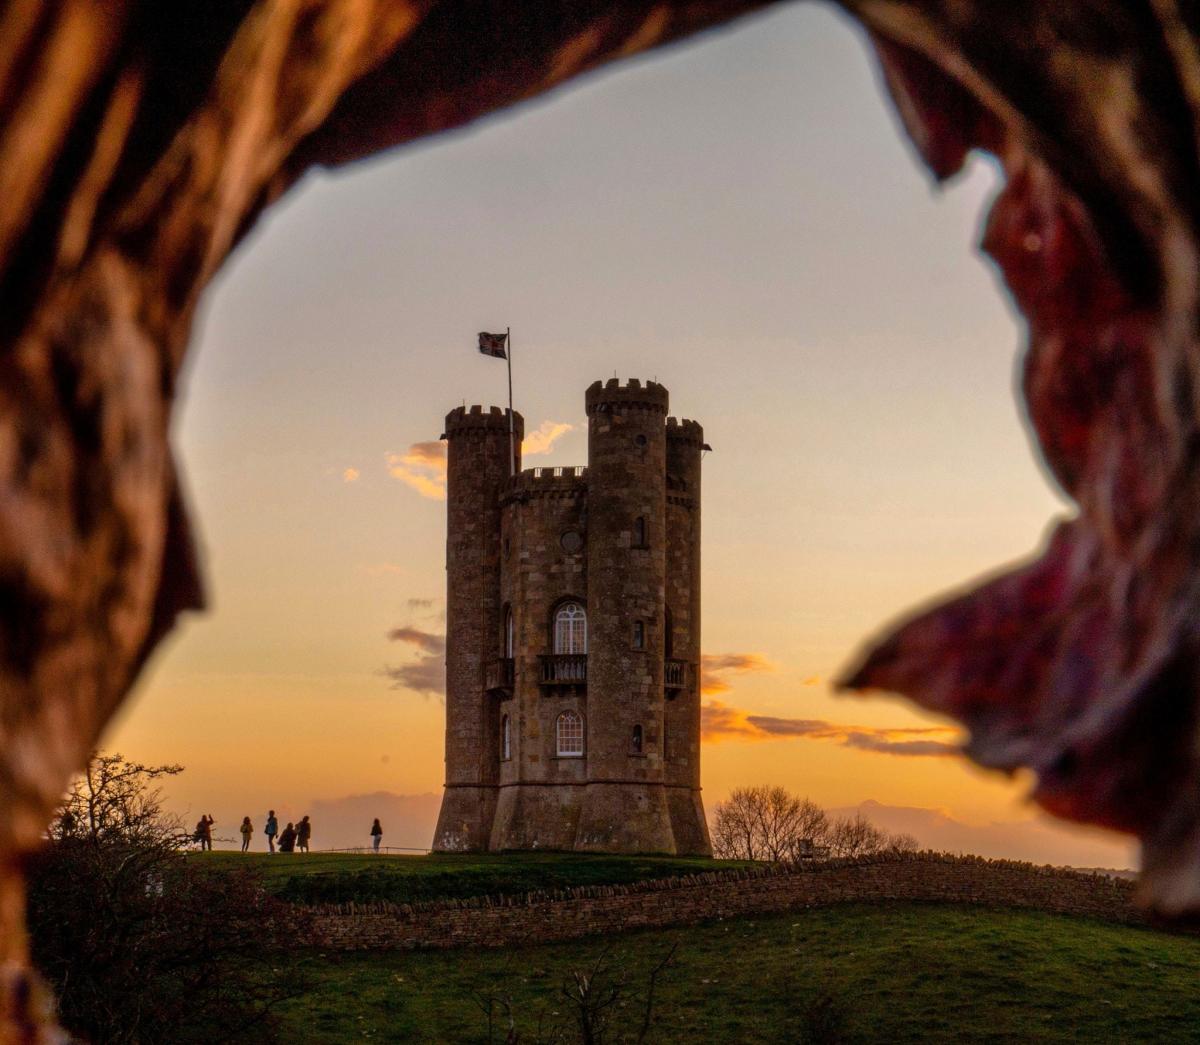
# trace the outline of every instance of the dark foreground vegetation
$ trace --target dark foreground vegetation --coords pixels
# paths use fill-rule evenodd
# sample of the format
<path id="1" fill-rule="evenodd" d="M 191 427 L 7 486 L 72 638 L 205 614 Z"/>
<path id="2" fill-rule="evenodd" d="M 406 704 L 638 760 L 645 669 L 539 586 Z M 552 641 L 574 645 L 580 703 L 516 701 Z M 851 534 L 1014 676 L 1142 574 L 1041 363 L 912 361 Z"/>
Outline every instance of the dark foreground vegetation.
<path id="1" fill-rule="evenodd" d="M 277 899 L 300 903 L 391 901 L 401 903 L 568 888 L 573 886 L 626 884 L 652 878 L 664 878 L 735 866 L 746 866 L 745 862 L 662 856 L 629 857 L 570 853 L 434 854 L 419 856 L 326 853 L 296 854 L 248 854 L 215 852 L 188 854 L 188 861 L 198 867 L 223 870 L 250 869 L 261 874 L 264 885 Z"/>
<path id="2" fill-rule="evenodd" d="M 186 859 L 183 851 L 191 837 L 162 807 L 158 783 L 182 770 L 177 766 L 149 766 L 127 761 L 118 755 L 95 757 L 72 788 L 51 827 L 49 845 L 28 864 L 28 917 L 32 958 L 53 990 L 60 1023 L 79 1040 L 100 1044 L 215 1043 L 241 1037 L 253 1026 L 259 1039 L 269 1037 L 268 1012 L 284 997 L 299 989 L 290 969 L 279 969 L 269 944 L 278 925 L 303 932 L 303 918 L 270 895 L 250 868 L 218 873 Z"/>
<path id="3" fill-rule="evenodd" d="M 290 957 L 281 970 L 302 974 L 310 985 L 306 994 L 277 1004 L 270 1017 L 282 1039 L 315 1043 L 378 1042 L 637 1042 L 645 1024 L 647 991 L 657 968 L 645 1042 L 1102 1041 L 1194 1042 L 1200 1023 L 1200 939 L 1040 913 L 911 904 L 853 905 L 498 952 L 310 954 Z M 589 985 L 580 1002 L 580 978 Z"/>

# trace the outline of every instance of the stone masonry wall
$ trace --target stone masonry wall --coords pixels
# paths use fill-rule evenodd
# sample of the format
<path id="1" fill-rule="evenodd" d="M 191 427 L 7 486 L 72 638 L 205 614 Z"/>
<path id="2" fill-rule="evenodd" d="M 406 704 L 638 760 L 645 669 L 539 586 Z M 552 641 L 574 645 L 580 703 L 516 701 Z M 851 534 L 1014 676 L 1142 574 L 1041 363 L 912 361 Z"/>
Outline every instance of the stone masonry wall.
<path id="1" fill-rule="evenodd" d="M 557 757 L 555 730 L 558 716 L 569 709 L 587 719 L 586 687 L 578 686 L 543 687 L 540 683 L 540 656 L 553 652 L 553 613 L 567 597 L 587 605 L 587 489 L 585 468 L 528 469 L 509 484 L 502 498 L 502 537 L 501 598 L 514 612 L 514 685 L 511 697 L 500 702 L 500 714 L 510 716 L 511 758 L 500 763 L 500 792 L 490 849 L 570 849 L 574 845 L 586 771 L 586 759 Z M 581 545 L 564 547 L 563 534 L 578 534 Z"/>
<path id="2" fill-rule="evenodd" d="M 620 886 L 593 886 L 536 894 L 402 905 L 384 903 L 323 905 L 312 908 L 311 945 L 338 950 L 500 947 L 565 940 L 636 929 L 684 925 L 740 915 L 764 914 L 857 901 L 928 901 L 1022 908 L 1096 918 L 1126 924 L 1142 924 L 1146 920 L 1133 903 L 1133 883 L 1119 878 L 1009 861 L 922 853 L 870 857 L 808 865 L 718 871 Z"/>
<path id="3" fill-rule="evenodd" d="M 586 720 L 587 787 L 574 849 L 606 852 L 677 852 L 663 785 L 663 623 L 666 577 L 665 505 L 667 389 L 656 383 L 630 379 L 626 385 L 614 380 L 589 386 L 585 398 L 588 421 L 588 716 Z"/>
<path id="4" fill-rule="evenodd" d="M 484 696 L 483 664 L 495 654 L 502 623 L 499 584 L 501 549 L 500 489 L 510 480 L 510 424 L 507 412 L 474 406 L 469 410 L 457 407 L 446 418 L 444 435 L 447 440 L 447 534 L 446 761 L 445 792 L 433 843 L 436 850 L 476 850 L 488 847 L 496 808 L 499 767 L 498 729 L 499 713 L 495 702 Z M 513 415 L 513 441 L 517 466 L 524 429 L 523 417 Z"/>

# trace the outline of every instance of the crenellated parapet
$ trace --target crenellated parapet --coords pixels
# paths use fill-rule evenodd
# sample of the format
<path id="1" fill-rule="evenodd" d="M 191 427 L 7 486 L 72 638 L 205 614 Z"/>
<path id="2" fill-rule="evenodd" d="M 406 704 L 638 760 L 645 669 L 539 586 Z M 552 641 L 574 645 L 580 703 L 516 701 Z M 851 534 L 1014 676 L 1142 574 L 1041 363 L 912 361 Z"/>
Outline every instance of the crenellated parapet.
<path id="1" fill-rule="evenodd" d="M 694 420 L 668 417 L 666 423 L 666 436 L 669 442 L 682 443 L 700 449 L 704 447 L 704 439 L 703 426 Z"/>
<path id="2" fill-rule="evenodd" d="M 623 413 L 634 412 L 655 412 L 665 416 L 669 408 L 669 393 L 665 387 L 651 380 L 643 385 L 636 377 L 623 384 L 615 377 L 605 382 L 596 381 L 587 390 L 585 399 L 586 413 L 590 417 L 598 413 L 611 412 Z"/>
<path id="3" fill-rule="evenodd" d="M 516 501 L 524 501 L 537 497 L 584 497 L 587 492 L 587 468 L 583 466 L 559 466 L 526 469 L 508 481 L 501 493 L 501 503 L 506 504 Z"/>
<path id="4" fill-rule="evenodd" d="M 446 416 L 444 430 L 441 438 L 446 439 L 456 435 L 495 432 L 507 433 L 509 429 L 509 411 L 493 405 L 486 412 L 481 405 L 477 404 L 468 408 L 464 406 L 456 407 Z M 515 413 L 513 419 L 514 436 L 519 440 L 524 437 L 524 419 L 520 413 Z"/>

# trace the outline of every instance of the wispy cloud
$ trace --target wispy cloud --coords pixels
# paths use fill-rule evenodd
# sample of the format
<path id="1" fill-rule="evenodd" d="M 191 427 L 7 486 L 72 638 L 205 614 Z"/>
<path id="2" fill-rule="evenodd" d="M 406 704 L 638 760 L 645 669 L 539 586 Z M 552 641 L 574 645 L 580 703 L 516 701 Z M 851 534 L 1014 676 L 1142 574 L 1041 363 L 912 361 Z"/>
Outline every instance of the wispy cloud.
<path id="1" fill-rule="evenodd" d="M 436 500 L 444 500 L 446 496 L 446 445 L 440 441 L 413 443 L 405 453 L 388 452 L 385 456 L 389 474 L 417 491 L 421 496 Z"/>
<path id="2" fill-rule="evenodd" d="M 727 676 L 733 674 L 746 674 L 768 672 L 774 670 L 774 666 L 761 654 L 753 652 L 746 653 L 702 654 L 700 666 L 700 682 L 702 693 L 713 694 L 727 692 L 733 687 Z"/>
<path id="3" fill-rule="evenodd" d="M 961 734 L 957 728 L 946 726 L 894 728 L 837 724 L 828 721 L 758 715 L 714 700 L 703 705 L 701 710 L 702 738 L 709 743 L 727 739 L 760 740 L 799 738 L 835 743 L 841 746 L 876 753 L 913 757 L 938 757 L 959 754 Z"/>
<path id="4" fill-rule="evenodd" d="M 394 629 L 388 633 L 388 638 L 413 647 L 418 653 L 415 661 L 397 666 L 386 665 L 382 673 L 392 681 L 395 688 L 402 688 L 428 695 L 443 695 L 445 686 L 444 661 L 446 642 L 444 635 L 425 631 L 411 626 L 403 626 Z"/>
<path id="5" fill-rule="evenodd" d="M 352 467 L 348 467 L 343 470 L 342 475 L 343 482 L 348 483 L 355 483 L 360 477 L 360 473 L 359 469 Z"/>
<path id="6" fill-rule="evenodd" d="M 431 598 L 410 598 L 406 600 L 406 606 L 410 609 L 428 609 L 433 607 L 435 599 Z"/>
<path id="7" fill-rule="evenodd" d="M 444 654 L 446 646 L 446 640 L 444 635 L 427 632 L 411 626 L 402 626 L 394 629 L 387 634 L 389 639 L 413 645 L 424 653 Z"/>
<path id="8" fill-rule="evenodd" d="M 567 433 L 575 430 L 578 426 L 568 423 L 551 421 L 547 420 L 542 422 L 538 428 L 524 437 L 521 446 L 522 456 L 531 456 L 548 454 L 557 440 Z"/>

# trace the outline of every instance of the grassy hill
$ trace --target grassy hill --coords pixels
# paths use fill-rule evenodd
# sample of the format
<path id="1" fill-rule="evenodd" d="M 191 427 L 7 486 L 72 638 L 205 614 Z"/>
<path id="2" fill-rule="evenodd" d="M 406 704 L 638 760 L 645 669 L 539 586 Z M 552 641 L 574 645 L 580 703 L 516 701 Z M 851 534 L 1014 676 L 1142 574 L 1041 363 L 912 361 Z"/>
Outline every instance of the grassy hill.
<path id="1" fill-rule="evenodd" d="M 303 996 L 278 1006 L 273 1016 L 280 1039 L 310 1042 L 487 1042 L 485 1005 L 493 997 L 494 1041 L 505 1041 L 504 1008 L 510 1007 L 522 1042 L 555 1041 L 556 1030 L 571 1028 L 570 1007 L 562 991 L 573 970 L 589 969 L 604 955 L 597 984 L 620 984 L 605 1042 L 636 1041 L 649 971 L 677 943 L 673 964 L 660 975 L 648 1042 L 911 1041 L 1196 1041 L 1200 1028 L 1200 939 L 1047 914 L 919 904 L 858 904 L 622 936 L 498 951 L 415 953 L 306 954 L 286 959 L 301 970 L 310 987 Z"/>
<path id="2" fill-rule="evenodd" d="M 302 903 L 388 900 L 399 903 L 446 898 L 458 898 L 580 886 L 624 884 L 651 878 L 662 878 L 721 868 L 746 866 L 737 862 L 685 857 L 621 856 L 563 853 L 384 855 L 340 853 L 285 854 L 188 853 L 187 859 L 216 870 L 250 868 L 263 874 L 268 888 L 282 899 Z"/>

